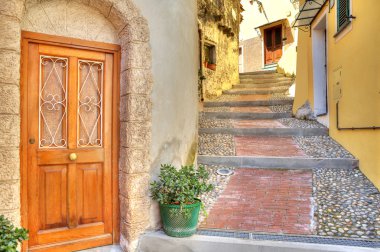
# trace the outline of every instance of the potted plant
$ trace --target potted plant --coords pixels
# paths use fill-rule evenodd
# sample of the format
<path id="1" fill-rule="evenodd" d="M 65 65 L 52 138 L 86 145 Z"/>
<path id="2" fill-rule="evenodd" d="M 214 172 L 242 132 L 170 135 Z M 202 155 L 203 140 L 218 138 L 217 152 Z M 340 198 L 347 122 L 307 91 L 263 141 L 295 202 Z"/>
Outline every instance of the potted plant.
<path id="1" fill-rule="evenodd" d="M 17 228 L 12 225 L 11 222 L 2 215 L 0 215 L 0 251 L 12 252 L 16 252 L 17 250 L 18 244 L 22 242 L 23 240 L 27 240 L 28 238 L 28 232 L 26 229 L 22 228 Z"/>
<path id="2" fill-rule="evenodd" d="M 204 167 L 200 166 L 197 170 L 194 165 L 188 166 L 183 166 L 179 169 L 177 169 L 171 165 L 166 164 L 161 166 L 161 169 L 158 181 L 152 182 L 150 190 L 152 198 L 158 201 L 160 208 L 160 212 L 164 230 L 167 235 L 177 237 L 187 237 L 193 235 L 196 231 L 199 213 L 202 203 L 199 198 L 199 196 L 212 190 L 213 186 L 208 183 L 209 174 Z"/>

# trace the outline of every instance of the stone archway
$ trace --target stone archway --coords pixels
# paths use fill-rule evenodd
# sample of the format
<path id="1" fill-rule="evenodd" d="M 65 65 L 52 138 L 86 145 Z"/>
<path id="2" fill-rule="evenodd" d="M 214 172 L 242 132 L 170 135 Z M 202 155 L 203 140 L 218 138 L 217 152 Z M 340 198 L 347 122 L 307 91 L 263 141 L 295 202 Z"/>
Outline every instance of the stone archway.
<path id="1" fill-rule="evenodd" d="M 20 128 L 15 126 L 20 124 L 20 93 L 19 89 L 20 75 L 20 40 L 21 28 L 36 32 L 93 40 L 99 40 L 103 42 L 120 43 L 122 50 L 120 88 L 120 132 L 119 181 L 121 244 L 126 250 L 133 250 L 136 246 L 139 235 L 149 227 L 149 217 L 150 201 L 148 197 L 149 173 L 149 153 L 151 142 L 151 91 L 153 83 L 151 69 L 152 62 L 149 41 L 149 30 L 147 22 L 131 0 L 120 1 L 114 0 L 77 0 L 73 1 L 59 0 L 64 5 L 75 4 L 85 5 L 77 11 L 93 10 L 94 14 L 91 18 L 101 15 L 114 27 L 114 32 L 103 28 L 109 26 L 96 20 L 86 20 L 96 27 L 103 24 L 102 28 L 92 33 L 85 33 L 79 28 L 68 31 L 67 26 L 58 28 L 62 23 L 49 17 L 44 9 L 38 10 L 37 5 L 46 6 L 58 0 L 47 1 L 33 0 L 10 0 L 0 5 L 0 34 L 0 93 L 0 149 L 4 150 L 0 157 L 0 188 L 4 195 L 0 196 L 0 203 L 7 202 L 4 209 L 0 209 L 0 214 L 5 214 L 18 224 L 20 220 L 20 180 L 21 182 L 19 149 L 20 141 Z M 28 16 L 28 12 L 32 8 L 42 12 L 36 17 Z M 40 23 L 34 23 L 37 19 Z"/>

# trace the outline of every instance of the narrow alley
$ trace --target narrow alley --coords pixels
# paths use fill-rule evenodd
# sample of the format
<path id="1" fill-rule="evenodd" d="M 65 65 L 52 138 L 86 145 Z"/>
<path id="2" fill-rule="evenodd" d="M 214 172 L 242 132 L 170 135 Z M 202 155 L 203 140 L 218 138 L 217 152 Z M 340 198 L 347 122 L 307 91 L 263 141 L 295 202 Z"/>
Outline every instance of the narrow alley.
<path id="1" fill-rule="evenodd" d="M 241 82 L 217 99 L 205 101 L 200 117 L 200 134 L 198 163 L 205 165 L 214 174 L 212 179 L 217 185 L 217 191 L 209 200 L 205 197 L 209 214 L 201 224 L 201 229 L 294 235 L 315 235 L 328 237 L 376 240 L 380 238 L 380 196 L 377 190 L 357 168 L 358 162 L 349 152 L 328 136 L 328 129 L 314 120 L 301 120 L 292 117 L 291 113 L 293 100 L 287 92 L 293 80 L 272 71 L 240 74 Z M 219 168 L 228 168 L 234 171 L 232 176 L 215 175 Z"/>

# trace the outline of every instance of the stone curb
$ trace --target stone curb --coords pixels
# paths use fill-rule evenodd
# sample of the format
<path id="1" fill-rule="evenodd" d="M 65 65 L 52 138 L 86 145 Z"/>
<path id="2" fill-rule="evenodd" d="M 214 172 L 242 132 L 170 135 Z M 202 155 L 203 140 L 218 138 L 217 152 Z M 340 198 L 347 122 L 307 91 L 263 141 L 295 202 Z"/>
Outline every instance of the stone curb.
<path id="1" fill-rule="evenodd" d="M 237 136 L 328 136 L 328 132 L 329 132 L 327 128 L 200 128 L 199 131 L 200 134 L 231 134 Z"/>
<path id="2" fill-rule="evenodd" d="M 210 165 L 222 165 L 234 167 L 247 168 L 290 169 L 303 169 L 324 168 L 347 169 L 356 169 L 359 165 L 359 161 L 355 159 L 340 159 L 318 158 L 287 157 L 263 157 L 241 156 L 220 156 L 198 155 L 197 160 L 199 164 Z"/>
<path id="3" fill-rule="evenodd" d="M 289 113 L 254 113 L 234 112 L 203 112 L 205 118 L 227 119 L 244 119 L 248 120 L 261 119 L 272 119 L 287 118 L 291 118 L 293 114 Z"/>
<path id="4" fill-rule="evenodd" d="M 294 101 L 295 100 L 264 100 L 262 101 L 234 101 L 214 102 L 204 102 L 204 107 L 221 107 L 225 106 L 232 107 L 246 107 L 263 106 L 267 106 L 286 105 L 292 105 Z"/>
<path id="5" fill-rule="evenodd" d="M 157 232 L 152 232 L 142 235 L 137 251 L 142 252 L 154 252 L 158 251 L 173 252 L 185 251 L 202 252 L 209 251 L 228 252 L 232 251 L 247 252 L 354 252 L 374 252 L 380 250 L 369 248 L 344 246 L 340 245 L 313 244 L 307 243 L 282 241 L 260 240 L 252 240 L 235 238 L 200 235 L 195 235 L 185 238 L 176 238 L 165 235 L 161 230 Z"/>
<path id="6" fill-rule="evenodd" d="M 264 94 L 284 93 L 288 91 L 288 88 L 281 88 L 283 89 L 278 89 L 270 90 L 272 89 L 262 90 L 234 90 L 234 89 L 223 91 L 223 94 L 229 94 L 246 95 Z"/>

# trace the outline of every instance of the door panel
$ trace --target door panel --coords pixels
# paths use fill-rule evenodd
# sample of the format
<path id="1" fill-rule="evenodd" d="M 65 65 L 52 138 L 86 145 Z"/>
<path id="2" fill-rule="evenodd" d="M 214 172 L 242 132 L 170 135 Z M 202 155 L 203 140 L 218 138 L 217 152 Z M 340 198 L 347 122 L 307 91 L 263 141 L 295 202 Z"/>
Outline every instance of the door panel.
<path id="1" fill-rule="evenodd" d="M 77 166 L 77 180 L 78 196 L 77 201 L 78 223 L 79 225 L 100 222 L 103 218 L 102 211 L 103 201 L 103 197 L 102 193 L 103 189 L 103 180 L 102 182 L 103 173 L 102 164 L 81 164 Z"/>
<path id="2" fill-rule="evenodd" d="M 95 244 L 100 244 L 94 241 L 99 237 L 99 242 L 104 245 L 112 242 L 112 149 L 112 104 L 113 76 L 115 72 L 113 68 L 114 55 L 109 53 L 34 43 L 30 43 L 28 47 L 27 78 L 28 100 L 27 122 L 29 144 L 27 149 L 28 195 L 28 227 L 30 231 L 29 247 L 33 250 L 46 245 L 50 247 L 52 242 L 59 247 L 59 242 L 65 243 L 88 238 Z M 109 238 L 104 237 L 109 234 Z"/>
<path id="3" fill-rule="evenodd" d="M 39 204 L 40 218 L 40 230 L 52 229 L 53 228 L 65 227 L 68 225 L 67 218 L 67 167 L 63 165 L 59 166 L 58 165 L 54 166 L 40 166 L 40 183 L 39 190 L 40 200 Z"/>

